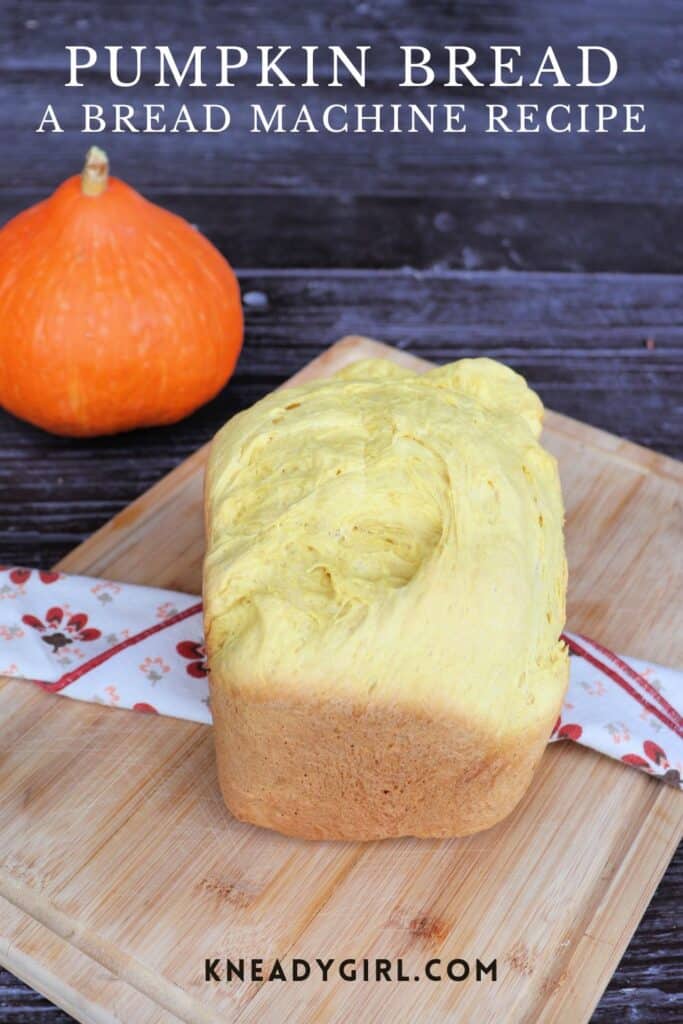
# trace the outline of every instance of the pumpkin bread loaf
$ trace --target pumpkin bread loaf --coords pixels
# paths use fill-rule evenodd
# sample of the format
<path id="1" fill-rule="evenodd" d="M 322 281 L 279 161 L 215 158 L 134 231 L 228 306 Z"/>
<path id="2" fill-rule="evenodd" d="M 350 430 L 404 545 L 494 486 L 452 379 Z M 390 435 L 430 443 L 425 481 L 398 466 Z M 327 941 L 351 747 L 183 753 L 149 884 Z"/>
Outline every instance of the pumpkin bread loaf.
<path id="1" fill-rule="evenodd" d="M 219 780 L 227 806 L 238 818 L 303 838 L 366 840 L 399 835 L 454 836 L 489 828 L 510 812 L 524 794 L 559 713 L 568 678 L 568 657 L 560 636 L 564 624 L 566 580 L 561 492 L 555 460 L 539 444 L 543 406 L 519 375 L 493 360 L 464 360 L 418 375 L 380 359 L 356 363 L 332 378 L 273 393 L 233 419 L 215 436 L 209 460 L 206 496 L 207 544 L 204 578 L 205 623 Z"/>

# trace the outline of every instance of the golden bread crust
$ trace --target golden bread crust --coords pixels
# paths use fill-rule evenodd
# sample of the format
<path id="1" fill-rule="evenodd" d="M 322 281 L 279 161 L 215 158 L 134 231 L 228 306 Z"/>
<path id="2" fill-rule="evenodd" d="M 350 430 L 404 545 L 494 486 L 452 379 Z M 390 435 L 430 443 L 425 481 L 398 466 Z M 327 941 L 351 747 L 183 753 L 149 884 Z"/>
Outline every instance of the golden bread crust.
<path id="1" fill-rule="evenodd" d="M 371 840 L 409 835 L 421 837 L 463 836 L 491 827 L 512 811 L 526 790 L 547 743 L 555 719 L 539 723 L 533 731 L 517 737 L 486 737 L 454 718 L 432 716 L 409 708 L 354 704 L 346 700 L 306 700 L 299 697 L 252 701 L 248 684 L 242 692 L 214 677 L 211 689 L 219 783 L 227 806 L 238 819 L 304 839 Z M 558 663 L 557 692 L 563 692 L 566 663 Z"/>
<path id="2" fill-rule="evenodd" d="M 380 361 L 351 366 L 336 378 L 274 393 L 230 421 L 213 442 L 206 479 L 207 553 L 204 568 L 205 625 L 219 780 L 227 806 L 239 818 L 295 836 L 328 839 L 463 835 L 490 827 L 510 812 L 526 789 L 558 715 L 567 683 L 569 658 L 560 638 L 565 612 L 566 570 L 562 533 L 563 511 L 556 461 L 539 444 L 542 404 L 518 374 L 490 360 L 464 360 L 419 376 Z"/>

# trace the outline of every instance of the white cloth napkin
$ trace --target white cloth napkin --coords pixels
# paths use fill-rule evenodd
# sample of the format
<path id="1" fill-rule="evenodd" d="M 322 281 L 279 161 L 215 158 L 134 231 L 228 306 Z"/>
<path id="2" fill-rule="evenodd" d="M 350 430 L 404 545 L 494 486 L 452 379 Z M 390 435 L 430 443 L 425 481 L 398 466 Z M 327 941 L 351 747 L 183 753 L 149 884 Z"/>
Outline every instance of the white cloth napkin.
<path id="1" fill-rule="evenodd" d="M 0 567 L 0 675 L 29 679 L 48 691 L 81 700 L 206 723 L 211 723 L 200 599 L 187 594 L 60 573 Z M 614 654 L 594 641 L 572 633 L 563 634 L 570 651 L 570 683 L 561 714 L 549 740 L 570 739 L 681 787 L 683 770 L 683 672 Z"/>

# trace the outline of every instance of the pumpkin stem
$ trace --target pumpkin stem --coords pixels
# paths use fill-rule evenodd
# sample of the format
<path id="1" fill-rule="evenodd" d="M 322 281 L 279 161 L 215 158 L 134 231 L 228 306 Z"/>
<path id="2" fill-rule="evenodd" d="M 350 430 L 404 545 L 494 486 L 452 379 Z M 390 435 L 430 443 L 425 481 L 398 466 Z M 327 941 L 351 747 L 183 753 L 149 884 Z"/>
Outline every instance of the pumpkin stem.
<path id="1" fill-rule="evenodd" d="M 92 146 L 87 152 L 84 166 L 81 177 L 82 194 L 89 196 L 99 196 L 107 187 L 109 172 L 109 161 L 106 153 L 97 146 Z"/>

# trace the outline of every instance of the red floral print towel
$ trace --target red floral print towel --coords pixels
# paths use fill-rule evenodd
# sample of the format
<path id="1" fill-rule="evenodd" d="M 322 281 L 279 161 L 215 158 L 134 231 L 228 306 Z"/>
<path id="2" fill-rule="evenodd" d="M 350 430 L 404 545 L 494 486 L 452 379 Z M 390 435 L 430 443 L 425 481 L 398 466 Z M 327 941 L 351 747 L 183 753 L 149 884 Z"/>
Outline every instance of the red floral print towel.
<path id="1" fill-rule="evenodd" d="M 200 599 L 186 594 L 59 573 L 15 568 L 0 568 L 0 675 L 29 679 L 46 690 L 81 700 L 206 723 L 211 723 Z M 549 740 L 572 740 L 679 787 L 683 773 L 683 672 L 616 655 L 600 644 L 570 632 L 563 636 L 570 650 L 570 683 L 562 711 Z"/>

